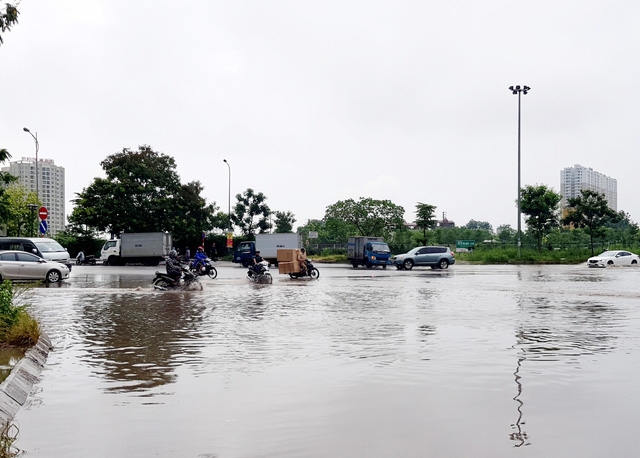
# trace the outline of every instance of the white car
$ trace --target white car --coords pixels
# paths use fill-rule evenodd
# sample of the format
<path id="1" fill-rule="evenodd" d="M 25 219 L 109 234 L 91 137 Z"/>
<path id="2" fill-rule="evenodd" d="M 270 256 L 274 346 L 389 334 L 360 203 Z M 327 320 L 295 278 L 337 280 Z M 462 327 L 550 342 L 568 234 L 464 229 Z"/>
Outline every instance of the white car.
<path id="1" fill-rule="evenodd" d="M 69 278 L 69 268 L 64 264 L 53 261 L 48 261 L 36 255 L 22 251 L 11 250 L 9 251 L 0 251 L 0 281 L 6 280 L 19 281 L 43 281 L 51 283 L 55 283 Z"/>
<path id="2" fill-rule="evenodd" d="M 590 267 L 623 266 L 629 266 L 631 265 L 636 266 L 640 264 L 640 259 L 638 255 L 624 250 L 620 250 L 618 251 L 606 251 L 597 256 L 592 257 L 587 260 L 587 265 Z"/>

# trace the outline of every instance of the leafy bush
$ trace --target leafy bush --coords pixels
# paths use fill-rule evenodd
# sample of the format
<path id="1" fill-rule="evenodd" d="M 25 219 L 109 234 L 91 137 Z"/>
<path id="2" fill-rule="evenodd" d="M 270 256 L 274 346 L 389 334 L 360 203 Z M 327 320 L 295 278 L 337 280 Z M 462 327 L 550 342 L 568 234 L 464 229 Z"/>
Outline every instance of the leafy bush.
<path id="1" fill-rule="evenodd" d="M 23 306 L 15 306 L 13 302 L 15 296 L 12 283 L 6 279 L 0 286 L 0 344 L 20 346 L 30 346 L 36 343 L 40 335 L 39 325 L 36 320 L 29 315 Z"/>

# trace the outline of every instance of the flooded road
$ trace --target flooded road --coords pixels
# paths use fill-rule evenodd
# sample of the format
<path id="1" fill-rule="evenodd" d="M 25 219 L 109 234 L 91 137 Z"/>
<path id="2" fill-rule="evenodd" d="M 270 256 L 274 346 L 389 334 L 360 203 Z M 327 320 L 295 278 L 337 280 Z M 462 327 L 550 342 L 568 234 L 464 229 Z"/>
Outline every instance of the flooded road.
<path id="1" fill-rule="evenodd" d="M 75 267 L 65 285 L 38 288 L 21 297 L 55 345 L 33 393 L 15 419 L 21 433 L 16 445 L 31 457 L 386 457 L 638 456 L 635 436 L 640 417 L 640 281 L 640 268 L 589 269 L 585 266 L 453 266 L 448 270 L 415 269 L 411 272 L 318 264 L 320 280 L 292 280 L 273 269 L 273 285 L 253 285 L 244 278 L 245 269 L 218 262 L 218 279 L 202 279 L 202 292 L 161 292 L 150 289 L 155 268 L 91 266 Z"/>

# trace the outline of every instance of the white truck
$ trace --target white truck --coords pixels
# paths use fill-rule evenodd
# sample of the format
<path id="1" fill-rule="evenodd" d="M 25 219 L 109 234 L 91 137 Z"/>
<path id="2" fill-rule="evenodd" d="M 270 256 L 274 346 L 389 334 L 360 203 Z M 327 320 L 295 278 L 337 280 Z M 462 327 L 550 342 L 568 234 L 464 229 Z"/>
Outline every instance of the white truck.
<path id="1" fill-rule="evenodd" d="M 271 234 L 255 234 L 255 241 L 248 241 L 242 242 L 237 246 L 233 257 L 232 262 L 241 264 L 246 267 L 253 263 L 253 258 L 255 255 L 256 251 L 260 251 L 261 256 L 270 264 L 277 266 L 277 250 L 285 248 L 292 249 L 297 249 L 301 248 L 301 235 L 297 233 L 273 233 Z"/>
<path id="2" fill-rule="evenodd" d="M 101 255 L 100 259 L 105 265 L 118 266 L 122 266 L 126 264 L 142 264 L 150 266 L 155 266 L 167 256 L 172 248 L 172 239 L 170 234 L 166 232 L 148 232 L 144 233 L 122 233 L 119 238 L 110 240 L 106 242 L 101 250 Z"/>

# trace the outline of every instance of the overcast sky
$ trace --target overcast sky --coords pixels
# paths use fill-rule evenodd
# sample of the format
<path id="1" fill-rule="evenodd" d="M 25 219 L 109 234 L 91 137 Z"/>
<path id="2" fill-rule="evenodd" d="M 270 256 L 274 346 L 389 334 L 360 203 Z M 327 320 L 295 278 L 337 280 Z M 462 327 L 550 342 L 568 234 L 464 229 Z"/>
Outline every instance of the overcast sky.
<path id="1" fill-rule="evenodd" d="M 463 225 L 472 219 L 517 227 L 517 98 L 507 88 L 511 85 L 529 85 L 532 91 L 522 98 L 522 184 L 545 184 L 560 192 L 560 171 L 577 163 L 618 179 L 618 209 L 628 211 L 636 222 L 640 219 L 638 145 L 640 134 L 640 98 L 636 86 L 640 80 L 640 1 L 516 1 L 301 1 L 21 0 L 19 24 L 5 34 L 0 51 L 0 147 L 8 149 L 14 159 L 34 155 L 34 141 L 22 128 L 38 133 L 40 156 L 66 168 L 67 215 L 73 210 L 70 201 L 97 177 L 104 175 L 99 163 L 112 153 L 145 144 L 175 159 L 182 182 L 201 181 L 205 199 L 228 211 L 228 169 L 223 159 L 230 161 L 232 197 L 248 188 L 264 193 L 272 211 L 293 211 L 299 225 L 323 217 L 327 206 L 344 199 L 364 197 L 389 200 L 404 207 L 406 221 L 414 221 L 417 201 L 435 205 L 437 214 Z"/>

